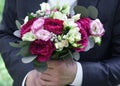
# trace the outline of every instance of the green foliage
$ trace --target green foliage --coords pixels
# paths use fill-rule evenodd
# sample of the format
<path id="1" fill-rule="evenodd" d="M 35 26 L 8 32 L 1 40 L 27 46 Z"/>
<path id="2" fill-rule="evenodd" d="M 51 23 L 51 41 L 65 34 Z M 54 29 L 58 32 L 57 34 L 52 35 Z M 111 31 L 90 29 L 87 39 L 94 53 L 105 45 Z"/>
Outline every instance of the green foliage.
<path id="1" fill-rule="evenodd" d="M 34 60 L 34 64 L 36 69 L 37 70 L 41 72 L 45 72 L 43 71 L 47 70 L 48 67 L 46 62 L 42 62 L 44 63 L 41 62 L 41 63 L 37 61 L 38 60 Z"/>
<path id="2" fill-rule="evenodd" d="M 15 22 L 18 29 L 22 28 L 21 27 L 21 24 L 17 19 Z"/>
<path id="3" fill-rule="evenodd" d="M 2 59 L 0 55 L 0 86 L 12 86 L 12 83 L 13 81 L 8 73 L 8 72 L 5 67 L 3 60 Z M 0 22 L 2 18 L 2 13 L 4 4 L 4 0 L 0 0 Z"/>
<path id="4" fill-rule="evenodd" d="M 6 69 L 2 59 L 0 55 L 0 86 L 12 86 L 12 80 L 8 73 L 8 71 Z"/>
<path id="5" fill-rule="evenodd" d="M 81 6 L 77 6 L 74 8 L 75 14 L 80 13 L 82 18 L 87 17 L 88 17 L 88 11 L 85 7 Z"/>
<path id="6" fill-rule="evenodd" d="M 23 63 L 29 63 L 33 61 L 34 61 L 37 56 L 30 56 L 26 57 L 23 57 L 22 60 Z"/>
<path id="7" fill-rule="evenodd" d="M 0 0 L 0 22 L 2 18 L 2 13 L 4 5 L 4 0 Z M 1 85 L 0 84 L 0 86 L 1 86 Z"/>
<path id="8" fill-rule="evenodd" d="M 24 41 L 20 41 L 19 45 L 21 48 L 21 49 L 17 55 L 21 55 L 25 57 L 31 56 L 31 54 L 29 50 L 30 44 L 30 42 Z"/>
<path id="9" fill-rule="evenodd" d="M 87 8 L 86 8 L 83 6 L 75 6 L 74 11 L 75 11 L 75 15 L 76 14 L 80 13 L 82 18 L 89 17 L 93 19 L 96 19 L 98 15 L 98 11 L 96 7 L 92 6 L 90 6 Z"/>
<path id="10" fill-rule="evenodd" d="M 89 6 L 88 9 L 89 17 L 95 19 L 98 17 L 98 12 L 97 8 L 96 8 L 93 6 Z"/>
<path id="11" fill-rule="evenodd" d="M 10 43 L 9 42 L 10 46 L 18 48 L 21 46 L 17 43 L 11 42 Z"/>

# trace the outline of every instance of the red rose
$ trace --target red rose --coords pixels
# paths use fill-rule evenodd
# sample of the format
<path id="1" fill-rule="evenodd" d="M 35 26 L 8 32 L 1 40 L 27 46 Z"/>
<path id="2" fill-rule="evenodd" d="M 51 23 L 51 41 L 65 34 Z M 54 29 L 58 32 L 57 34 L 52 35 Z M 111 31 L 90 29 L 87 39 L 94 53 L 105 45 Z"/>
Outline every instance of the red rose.
<path id="1" fill-rule="evenodd" d="M 54 19 L 48 18 L 46 20 L 45 18 L 44 27 L 45 29 L 58 35 L 61 34 L 62 34 L 63 29 L 64 25 L 63 27 L 63 21 L 58 19 Z"/>
<path id="2" fill-rule="evenodd" d="M 82 44 L 83 48 L 76 48 L 74 49 L 78 52 L 85 51 L 86 48 L 88 43 L 88 36 L 86 32 L 82 27 L 78 25 L 78 26 L 80 29 L 81 37 L 81 41 L 78 42 L 78 44 Z"/>
<path id="3" fill-rule="evenodd" d="M 89 37 L 90 33 L 90 27 L 91 19 L 89 18 L 80 18 L 78 21 L 79 24 L 80 22 L 81 27 L 86 30 L 86 31 Z"/>
<path id="4" fill-rule="evenodd" d="M 22 39 L 22 37 L 25 33 L 30 32 L 31 28 L 31 27 L 33 23 L 36 19 L 36 18 L 29 20 L 28 22 L 21 27 L 20 35 L 21 37 Z"/>
<path id="5" fill-rule="evenodd" d="M 33 55 L 37 55 L 37 57 L 38 61 L 43 62 L 47 61 L 50 57 L 55 49 L 55 47 L 51 41 L 44 41 L 40 40 L 37 40 L 33 41 L 30 45 L 30 51 Z"/>

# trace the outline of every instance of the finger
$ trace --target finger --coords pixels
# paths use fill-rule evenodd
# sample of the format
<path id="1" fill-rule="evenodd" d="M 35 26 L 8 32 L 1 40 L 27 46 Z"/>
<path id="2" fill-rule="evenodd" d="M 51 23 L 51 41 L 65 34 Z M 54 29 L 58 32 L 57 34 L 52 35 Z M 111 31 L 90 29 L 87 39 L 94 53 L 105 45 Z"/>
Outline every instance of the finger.
<path id="1" fill-rule="evenodd" d="M 42 86 L 40 82 L 39 76 L 34 79 L 35 85 L 33 86 Z"/>
<path id="2" fill-rule="evenodd" d="M 46 81 L 50 81 L 49 82 L 52 80 L 52 76 L 47 74 L 43 73 L 40 78 L 41 79 Z"/>
<path id="3" fill-rule="evenodd" d="M 43 80 L 42 79 L 40 80 L 41 86 L 55 86 L 54 83 L 53 83 L 49 81 Z"/>
<path id="4" fill-rule="evenodd" d="M 26 86 L 34 86 L 35 84 L 34 79 L 30 79 L 26 81 Z"/>
<path id="5" fill-rule="evenodd" d="M 50 75 L 56 70 L 52 68 L 47 67 L 49 68 L 41 74 L 43 74 L 44 73 Z"/>

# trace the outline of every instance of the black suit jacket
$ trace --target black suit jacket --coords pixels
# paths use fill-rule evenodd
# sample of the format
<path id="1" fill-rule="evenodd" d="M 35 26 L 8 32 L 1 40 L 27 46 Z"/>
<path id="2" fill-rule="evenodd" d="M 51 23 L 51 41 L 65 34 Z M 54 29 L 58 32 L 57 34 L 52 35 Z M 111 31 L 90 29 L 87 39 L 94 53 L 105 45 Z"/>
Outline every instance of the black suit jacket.
<path id="1" fill-rule="evenodd" d="M 106 31 L 105 34 L 102 39 L 102 45 L 100 46 L 96 46 L 92 49 L 87 52 L 83 53 L 81 53 L 81 57 L 79 61 L 81 62 L 83 69 L 83 81 L 82 86 L 115 86 L 120 83 L 120 0 L 78 0 L 78 4 L 81 5 L 88 7 L 89 5 L 93 5 L 97 7 L 99 12 L 99 17 L 103 24 Z M 34 68 L 32 63 L 28 64 L 23 64 L 21 61 L 21 56 L 17 57 L 16 54 L 19 50 L 19 49 L 11 47 L 8 42 L 15 41 L 21 40 L 13 36 L 13 32 L 17 29 L 15 24 L 15 20 L 19 20 L 22 24 L 23 22 L 23 20 L 27 14 L 27 13 L 34 12 L 39 9 L 39 3 L 40 3 L 46 0 L 6 0 L 5 2 L 5 6 L 3 14 L 3 19 L 0 28 L 0 51 L 1 53 L 9 73 L 12 77 L 14 81 L 14 86 L 21 86 L 22 81 L 26 74 Z"/>

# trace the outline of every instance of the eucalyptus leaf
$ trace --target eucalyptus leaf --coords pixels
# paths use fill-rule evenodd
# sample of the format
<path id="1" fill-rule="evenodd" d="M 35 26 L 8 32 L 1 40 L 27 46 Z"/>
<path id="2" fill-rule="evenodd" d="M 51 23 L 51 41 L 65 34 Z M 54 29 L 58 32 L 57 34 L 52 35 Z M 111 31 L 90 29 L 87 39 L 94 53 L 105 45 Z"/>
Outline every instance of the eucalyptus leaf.
<path id="1" fill-rule="evenodd" d="M 31 56 L 31 54 L 29 50 L 29 45 L 25 45 L 27 46 L 22 47 L 20 51 L 17 55 L 21 55 L 25 57 Z"/>
<path id="2" fill-rule="evenodd" d="M 18 29 L 22 28 L 21 27 L 21 24 L 17 19 L 15 22 Z"/>
<path id="3" fill-rule="evenodd" d="M 88 11 L 85 7 L 81 6 L 75 6 L 74 8 L 75 14 L 81 14 L 82 19 L 83 18 L 86 17 L 88 17 Z"/>
<path id="4" fill-rule="evenodd" d="M 56 55 L 52 55 L 51 58 L 51 59 L 55 59 L 53 60 L 58 59 L 59 54 L 54 54 Z"/>
<path id="5" fill-rule="evenodd" d="M 92 6 L 89 6 L 88 9 L 89 17 L 93 19 L 96 19 L 98 15 L 98 11 L 96 7 Z"/>
<path id="6" fill-rule="evenodd" d="M 18 48 L 21 46 L 19 44 L 14 42 L 10 42 L 10 44 L 9 42 L 10 46 Z"/>
<path id="7" fill-rule="evenodd" d="M 29 63 L 33 61 L 36 57 L 37 56 L 31 56 L 27 57 L 23 57 L 22 60 L 23 63 Z"/>
<path id="8" fill-rule="evenodd" d="M 13 35 L 14 33 L 14 37 L 15 36 L 19 38 L 20 38 L 20 30 L 15 30 L 17 31 L 14 31 Z"/>
<path id="9" fill-rule="evenodd" d="M 80 54 L 78 52 L 74 52 L 73 55 L 73 57 L 77 62 L 80 58 Z"/>
<path id="10" fill-rule="evenodd" d="M 28 46 L 30 45 L 30 42 L 26 41 L 20 41 L 19 43 L 21 47 Z"/>
<path id="11" fill-rule="evenodd" d="M 74 58 L 72 53 L 69 49 L 68 52 L 68 54 L 72 57 L 70 58 Z"/>
<path id="12" fill-rule="evenodd" d="M 88 44 L 85 50 L 86 51 L 87 51 L 94 47 L 95 44 L 93 38 L 89 37 L 88 42 Z"/>
<path id="13" fill-rule="evenodd" d="M 47 70 L 48 66 L 46 62 L 38 62 L 36 59 L 34 62 L 35 69 L 38 71 L 43 72 L 46 70 Z"/>

